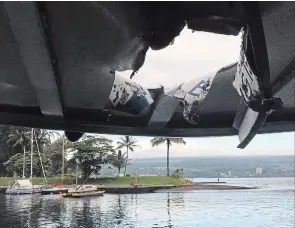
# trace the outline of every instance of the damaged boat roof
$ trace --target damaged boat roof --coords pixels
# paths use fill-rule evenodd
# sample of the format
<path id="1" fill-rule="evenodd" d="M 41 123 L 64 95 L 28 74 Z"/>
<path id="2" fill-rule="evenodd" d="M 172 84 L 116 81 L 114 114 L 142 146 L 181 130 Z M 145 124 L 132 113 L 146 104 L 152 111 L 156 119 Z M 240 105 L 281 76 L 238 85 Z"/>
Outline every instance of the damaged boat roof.
<path id="1" fill-rule="evenodd" d="M 295 2 L 260 2 L 253 3 L 231 2 L 155 2 L 151 3 L 137 2 L 0 2 L 0 13 L 0 123 L 4 124 L 70 131 L 115 134 L 153 136 L 192 137 L 239 135 L 241 143 L 247 141 L 243 147 L 258 133 L 266 133 L 295 131 Z M 207 84 L 196 81 L 192 87 L 172 95 L 164 92 L 163 88 L 144 88 L 129 80 L 120 78 L 116 72 L 131 70 L 135 73 L 144 65 L 146 52 L 150 49 L 159 51 L 168 46 L 186 25 L 193 30 L 237 36 L 243 27 L 247 32 L 245 40 L 250 39 L 252 50 L 245 49 L 244 55 L 257 78 L 259 87 L 258 96 L 262 103 L 268 103 L 273 98 L 278 98 L 283 106 L 279 108 L 270 108 L 266 110 L 265 106 L 255 109 L 252 100 L 238 93 L 233 83 L 237 75 L 237 68 L 241 62 L 226 66 L 214 73 Z M 249 10 L 258 13 L 255 20 L 262 24 L 257 29 L 249 16 Z M 124 85 L 120 90 L 114 88 L 117 80 Z M 246 83 L 242 88 L 248 91 L 252 85 Z"/>

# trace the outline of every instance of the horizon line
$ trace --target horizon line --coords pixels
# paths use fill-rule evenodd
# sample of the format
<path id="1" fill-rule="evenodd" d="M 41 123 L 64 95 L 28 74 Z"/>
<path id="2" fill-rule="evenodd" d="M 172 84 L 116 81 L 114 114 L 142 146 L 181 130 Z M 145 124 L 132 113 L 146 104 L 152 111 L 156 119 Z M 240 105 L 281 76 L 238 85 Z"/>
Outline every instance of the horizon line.
<path id="1" fill-rule="evenodd" d="M 201 155 L 183 156 L 169 156 L 171 160 L 171 158 L 183 158 L 200 157 L 212 158 L 215 157 L 275 157 L 286 156 L 290 156 L 295 158 L 295 153 L 294 155 L 286 154 L 275 154 L 271 155 L 259 154 L 261 155 L 257 154 L 255 155 Z M 132 158 L 130 155 L 131 159 L 150 159 L 162 158 L 166 159 L 166 156 L 156 157 L 134 157 Z"/>

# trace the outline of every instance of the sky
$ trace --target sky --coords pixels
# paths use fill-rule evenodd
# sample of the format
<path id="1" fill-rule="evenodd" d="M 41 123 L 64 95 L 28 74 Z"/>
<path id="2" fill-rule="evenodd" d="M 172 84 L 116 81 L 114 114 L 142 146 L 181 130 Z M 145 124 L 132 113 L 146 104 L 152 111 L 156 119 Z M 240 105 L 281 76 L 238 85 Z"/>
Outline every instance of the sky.
<path id="1" fill-rule="evenodd" d="M 228 36 L 202 32 L 193 32 L 188 29 L 184 29 L 180 35 L 181 36 L 176 37 L 174 44 L 167 47 L 159 51 L 148 50 L 145 62 L 143 66 L 134 77 L 133 80 L 141 85 L 149 87 L 157 87 L 160 85 L 165 85 L 165 87 L 172 87 L 186 81 L 200 77 L 212 72 L 232 63 L 237 62 L 240 50 L 240 46 L 241 40 L 240 36 Z M 125 71 L 123 72 L 119 72 L 119 75 L 129 78 L 132 71 Z"/>
<path id="2" fill-rule="evenodd" d="M 141 85 L 151 88 L 164 84 L 166 88 L 175 86 L 183 82 L 200 77 L 237 61 L 239 56 L 241 36 L 228 36 L 202 32 L 193 32 L 185 28 L 180 35 L 175 40 L 174 44 L 166 48 L 159 51 L 148 50 L 145 63 L 138 73 L 134 76 L 133 80 Z M 294 141 L 295 135 L 293 131 L 292 133 L 286 133 L 257 135 L 247 147 L 243 150 L 236 148 L 239 143 L 238 136 L 225 137 L 193 138 L 189 138 L 185 139 L 187 143 L 185 146 L 181 145 L 174 145 L 171 149 L 170 155 L 174 157 L 185 156 L 227 156 L 284 155 L 294 155 Z M 145 137 L 136 137 L 141 148 L 137 149 L 135 153 L 130 154 L 130 158 L 159 157 L 164 157 L 167 149 L 163 146 L 152 148 L 150 144 L 151 138 Z M 129 78 L 131 71 L 127 71 L 118 73 L 122 76 Z M 121 137 L 119 136 L 105 136 L 116 141 Z"/>
<path id="3" fill-rule="evenodd" d="M 277 156 L 278 155 L 295 155 L 294 148 L 295 144 L 294 140 L 295 134 L 294 133 L 284 133 L 262 134 L 256 135 L 256 136 L 245 149 L 241 149 L 237 148 L 239 141 L 238 136 L 216 137 L 188 138 L 184 138 L 186 145 L 180 145 L 174 144 L 170 149 L 170 157 L 175 157 L 214 156 L 248 156 L 271 155 Z M 136 159 L 141 158 L 166 157 L 166 146 L 162 145 L 158 147 L 152 147 L 150 143 L 151 137 L 135 137 L 141 147 L 137 149 L 136 148 L 134 153 L 130 153 L 130 158 Z M 113 140 L 116 147 L 116 141 L 120 140 L 120 136 L 102 135 Z"/>

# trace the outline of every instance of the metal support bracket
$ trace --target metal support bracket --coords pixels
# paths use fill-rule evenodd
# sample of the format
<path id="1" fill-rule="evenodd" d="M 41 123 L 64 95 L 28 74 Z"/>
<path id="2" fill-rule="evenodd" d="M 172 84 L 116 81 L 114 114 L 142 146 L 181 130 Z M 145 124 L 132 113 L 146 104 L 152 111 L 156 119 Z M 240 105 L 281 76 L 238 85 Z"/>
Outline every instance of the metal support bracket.
<path id="1" fill-rule="evenodd" d="M 233 127 L 239 130 L 239 135 L 240 143 L 237 148 L 244 149 L 255 136 L 264 123 L 270 113 L 277 109 L 282 108 L 282 103 L 281 99 L 272 97 L 272 89 L 270 81 L 270 74 L 268 57 L 264 34 L 263 25 L 261 19 L 260 11 L 258 2 L 244 3 L 245 9 L 247 26 L 244 31 L 239 62 L 238 63 L 237 70 L 233 84 L 239 94 L 242 98 L 239 108 L 237 112 Z"/>
<path id="2" fill-rule="evenodd" d="M 162 96 L 160 99 L 157 103 L 150 119 L 147 127 L 152 128 L 164 128 L 166 125 L 170 120 L 174 114 L 176 109 L 179 104 L 179 102 L 176 98 L 165 95 L 162 95 Z"/>

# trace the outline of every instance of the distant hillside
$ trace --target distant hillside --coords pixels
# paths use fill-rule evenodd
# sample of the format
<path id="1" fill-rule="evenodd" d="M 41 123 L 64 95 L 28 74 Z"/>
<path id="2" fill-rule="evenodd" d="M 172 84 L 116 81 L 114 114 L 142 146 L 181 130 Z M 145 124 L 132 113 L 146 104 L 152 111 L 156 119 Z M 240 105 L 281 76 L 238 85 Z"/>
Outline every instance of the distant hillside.
<path id="1" fill-rule="evenodd" d="M 294 166 L 294 156 L 250 156 L 248 157 L 179 157 L 170 159 L 170 168 L 172 172 L 178 168 L 184 168 L 186 178 L 187 177 L 202 177 L 206 178 L 215 177 L 253 177 L 257 176 L 270 177 L 295 177 Z M 131 160 L 132 165 L 127 168 L 128 174 L 135 174 L 137 169 L 138 174 L 161 175 L 165 175 L 166 171 L 166 158 L 151 158 Z M 106 167 L 102 169 L 101 175 L 110 175 L 116 172 L 116 169 L 110 170 Z M 256 174 L 256 168 L 262 168 L 262 175 Z"/>

